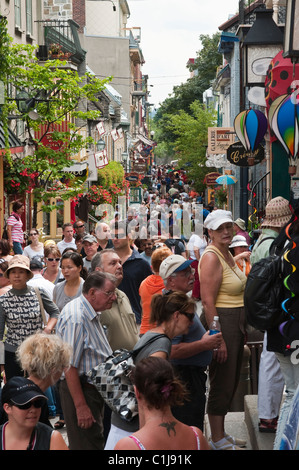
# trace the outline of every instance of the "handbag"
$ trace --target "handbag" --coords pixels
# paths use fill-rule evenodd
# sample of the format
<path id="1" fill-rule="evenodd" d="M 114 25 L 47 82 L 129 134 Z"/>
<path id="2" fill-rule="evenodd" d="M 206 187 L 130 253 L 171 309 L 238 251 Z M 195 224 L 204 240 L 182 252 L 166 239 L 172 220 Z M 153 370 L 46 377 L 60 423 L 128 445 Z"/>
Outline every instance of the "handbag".
<path id="1" fill-rule="evenodd" d="M 46 327 L 47 323 L 44 307 L 40 292 L 38 288 L 36 287 L 34 287 L 34 290 L 36 294 L 40 305 L 41 315 L 43 323 L 43 327 Z"/>
<path id="2" fill-rule="evenodd" d="M 134 390 L 133 384 L 130 377 L 134 366 L 134 361 L 139 352 L 144 348 L 161 337 L 168 337 L 164 334 L 159 334 L 148 341 L 142 346 L 133 350 L 119 349 L 113 352 L 105 361 L 89 371 L 87 375 L 92 381 L 105 402 L 111 410 L 115 412 L 123 419 L 128 422 L 138 415 L 138 405 Z"/>

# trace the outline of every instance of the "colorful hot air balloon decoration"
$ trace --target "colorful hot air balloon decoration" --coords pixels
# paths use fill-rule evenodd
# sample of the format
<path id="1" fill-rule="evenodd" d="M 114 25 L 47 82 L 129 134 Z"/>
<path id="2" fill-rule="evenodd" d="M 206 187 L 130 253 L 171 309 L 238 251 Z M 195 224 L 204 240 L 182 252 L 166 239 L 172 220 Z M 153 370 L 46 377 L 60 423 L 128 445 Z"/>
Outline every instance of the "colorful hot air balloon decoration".
<path id="1" fill-rule="evenodd" d="M 299 146 L 299 105 L 296 93 L 291 94 L 285 94 L 275 99 L 269 109 L 268 115 L 269 125 L 272 131 L 280 142 L 288 155 L 289 161 L 289 172 L 291 175 L 296 173 L 296 165 L 295 165 L 298 154 Z"/>
<path id="2" fill-rule="evenodd" d="M 263 139 L 267 131 L 267 119 L 263 112 L 258 110 L 250 109 L 240 112 L 236 117 L 234 121 L 234 128 L 237 135 L 240 141 L 246 150 L 252 154 L 248 158 L 248 165 L 254 165 L 254 156 L 252 155 L 257 149 L 259 145 Z"/>

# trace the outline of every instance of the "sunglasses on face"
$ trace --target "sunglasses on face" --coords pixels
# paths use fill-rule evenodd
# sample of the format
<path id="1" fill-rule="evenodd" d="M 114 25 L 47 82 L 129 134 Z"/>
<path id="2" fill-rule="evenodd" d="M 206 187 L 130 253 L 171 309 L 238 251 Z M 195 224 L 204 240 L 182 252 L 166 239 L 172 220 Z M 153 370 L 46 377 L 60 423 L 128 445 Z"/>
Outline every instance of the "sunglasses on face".
<path id="1" fill-rule="evenodd" d="M 189 320 L 191 322 L 194 320 L 195 314 L 196 313 L 179 312 L 182 314 L 186 316 Z"/>
<path id="2" fill-rule="evenodd" d="M 21 410 L 27 410 L 31 408 L 32 406 L 36 408 L 41 408 L 43 405 L 45 400 L 43 399 L 39 399 L 28 402 L 22 405 L 16 404 L 12 402 L 11 401 L 11 405 L 16 407 Z"/>
<path id="3" fill-rule="evenodd" d="M 81 226 L 77 226 L 76 228 L 83 228 L 85 226 L 83 225 L 79 225 Z"/>
<path id="4" fill-rule="evenodd" d="M 59 262 L 60 260 L 60 258 L 47 258 L 48 261 L 53 262 L 54 261 Z"/>

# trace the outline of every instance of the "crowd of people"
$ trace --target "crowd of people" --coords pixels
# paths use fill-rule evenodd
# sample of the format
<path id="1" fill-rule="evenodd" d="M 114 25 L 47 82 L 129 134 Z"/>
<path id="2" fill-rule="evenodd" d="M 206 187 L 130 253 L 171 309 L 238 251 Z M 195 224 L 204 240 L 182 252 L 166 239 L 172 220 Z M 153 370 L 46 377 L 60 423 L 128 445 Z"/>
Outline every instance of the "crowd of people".
<path id="1" fill-rule="evenodd" d="M 206 204 L 203 195 L 196 192 L 190 184 L 184 171 L 171 171 L 166 167 L 157 167 L 153 173 L 151 189 L 144 191 L 141 205 L 129 207 L 125 215 L 118 206 L 113 220 L 103 219 L 90 231 L 87 223 L 81 220 L 64 224 L 62 241 L 42 241 L 39 230 L 33 227 L 29 232 L 29 244 L 24 247 L 21 215 L 24 208 L 16 202 L 7 223 L 8 240 L 0 239 L 0 360 L 3 382 L 1 390 L 0 424 L 2 449 L 85 450 L 237 450 L 246 448 L 246 442 L 225 432 L 225 420 L 238 387 L 247 332 L 243 295 L 247 278 L 253 264 L 267 255 L 274 240 L 284 243 L 291 237 L 296 241 L 298 230 L 297 212 L 292 212 L 288 201 L 281 197 L 275 198 L 267 204 L 259 238 L 254 243 L 242 218 L 234 220 L 231 212 Z M 259 377 L 259 431 L 276 433 L 274 449 L 286 447 L 286 427 L 290 422 L 290 413 L 294 408 L 299 375 L 291 360 L 290 340 L 298 339 L 296 316 L 292 314 L 278 329 L 265 332 Z M 132 380 L 138 405 L 138 415 L 128 422 L 107 406 L 89 372 L 118 349 L 135 350 L 142 348 L 136 357 Z M 296 279 L 292 278 L 291 312 L 296 311 L 297 289 Z M 221 331 L 210 335 L 210 325 L 215 317 L 219 318 Z M 58 430 L 66 426 L 68 446 L 63 440 Z M 206 437 L 204 423 L 207 414 L 211 434 Z M 289 274 L 290 261 L 284 260 L 285 277 Z M 292 250 L 291 263 L 296 266 L 296 250 Z M 58 415 L 58 421 L 52 425 L 50 418 Z M 285 388 L 286 397 L 282 406 L 282 396 Z"/>

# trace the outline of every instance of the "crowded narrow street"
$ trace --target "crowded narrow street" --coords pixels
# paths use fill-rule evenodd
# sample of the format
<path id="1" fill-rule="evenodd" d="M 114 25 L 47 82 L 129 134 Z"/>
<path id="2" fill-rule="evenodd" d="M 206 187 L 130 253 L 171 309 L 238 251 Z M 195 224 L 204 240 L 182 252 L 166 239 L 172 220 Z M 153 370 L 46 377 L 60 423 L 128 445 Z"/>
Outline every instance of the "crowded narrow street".
<path id="1" fill-rule="evenodd" d="M 143 467 L 151 465 L 193 465 L 199 463 L 199 450 L 258 451 L 298 450 L 299 435 L 298 300 L 299 218 L 298 128 L 299 40 L 298 33 L 299 2 L 295 0 L 212 0 L 208 2 L 169 0 L 54 0 L 0 0 L 0 146 L 0 450 L 100 450 L 107 465 Z"/>

